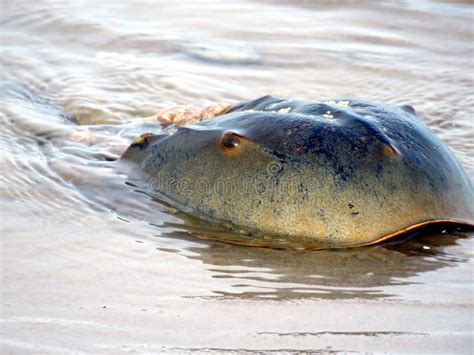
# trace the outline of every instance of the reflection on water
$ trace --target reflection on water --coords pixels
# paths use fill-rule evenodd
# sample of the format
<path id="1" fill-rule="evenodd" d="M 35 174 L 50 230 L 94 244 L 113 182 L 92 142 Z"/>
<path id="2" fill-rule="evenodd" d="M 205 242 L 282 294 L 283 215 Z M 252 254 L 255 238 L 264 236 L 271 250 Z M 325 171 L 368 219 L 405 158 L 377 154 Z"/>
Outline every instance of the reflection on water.
<path id="1" fill-rule="evenodd" d="M 435 271 L 440 268 L 452 266 L 457 262 L 466 262 L 469 257 L 455 257 L 445 253 L 446 247 L 454 245 L 459 238 L 466 238 L 466 233 L 454 232 L 442 235 L 433 233 L 396 245 L 354 249 L 326 251 L 294 251 L 239 247 L 223 243 L 211 243 L 207 248 L 199 247 L 192 247 L 188 250 L 195 253 L 188 258 L 202 261 L 213 274 L 213 278 L 226 279 L 230 287 L 226 290 L 213 290 L 214 293 L 224 296 L 251 298 L 295 299 L 300 298 L 345 299 L 352 298 L 369 299 L 399 296 L 384 286 L 408 285 L 414 281 L 409 281 L 410 277 L 428 271 Z"/>
<path id="2" fill-rule="evenodd" d="M 197 239 L 189 234 L 190 220 L 148 196 L 116 160 L 133 138 L 144 131 L 160 133 L 160 128 L 141 119 L 178 104 L 204 107 L 211 103 L 246 100 L 271 92 L 309 99 L 354 97 L 414 106 L 433 131 L 447 142 L 469 174 L 474 177 L 473 140 L 472 51 L 472 4 L 459 2 L 451 3 L 426 1 L 382 3 L 345 2 L 343 7 L 332 2 L 284 1 L 199 2 L 181 3 L 138 1 L 131 2 L 5 1 L 1 4 L 2 55 L 0 59 L 0 108 L 2 235 L 6 261 L 2 265 L 2 298 L 13 305 L 21 297 L 54 309 L 55 302 L 37 295 L 30 285 L 40 282 L 67 298 L 73 290 L 86 289 L 100 300 L 108 294 L 103 282 L 130 302 L 169 298 L 178 306 L 182 300 L 268 300 L 281 301 L 321 300 L 329 302 L 364 300 L 369 304 L 383 300 L 436 304 L 440 302 L 469 306 L 472 302 L 473 233 L 454 230 L 433 231 L 402 242 L 358 249 L 314 252 L 250 248 Z M 90 274 L 115 275 L 112 267 L 127 266 L 116 281 L 106 277 L 95 284 L 87 281 Z M 68 280 L 84 280 L 71 290 Z M 423 310 L 414 310 L 414 316 L 422 320 Z M 111 266 L 101 263 L 101 259 L 117 261 Z M 334 326 L 332 334 L 346 330 Z M 319 335 L 332 333 L 320 328 Z M 278 330 L 270 330 L 264 334 L 278 334 Z M 466 325 L 473 321 L 460 317 Z M 21 316 L 21 306 L 14 309 Z"/>

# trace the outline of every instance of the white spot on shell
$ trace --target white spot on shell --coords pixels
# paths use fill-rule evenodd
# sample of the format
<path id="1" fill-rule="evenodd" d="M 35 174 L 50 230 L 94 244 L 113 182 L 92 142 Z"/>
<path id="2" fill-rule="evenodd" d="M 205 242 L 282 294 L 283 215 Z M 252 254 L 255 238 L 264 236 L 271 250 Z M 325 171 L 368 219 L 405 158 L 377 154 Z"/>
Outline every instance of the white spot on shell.
<path id="1" fill-rule="evenodd" d="M 287 108 L 282 108 L 278 110 L 278 113 L 286 113 L 290 112 L 292 108 L 290 107 L 285 107 Z"/>
<path id="2" fill-rule="evenodd" d="M 322 115 L 325 119 L 326 118 L 331 119 L 335 117 L 331 114 L 331 111 L 326 111 L 326 113 Z"/>
<path id="3" fill-rule="evenodd" d="M 336 103 L 338 106 L 347 107 L 349 106 L 349 101 L 339 101 Z"/>
<path id="4" fill-rule="evenodd" d="M 334 100 L 328 100 L 323 102 L 327 104 L 335 105 L 343 107 L 349 107 L 349 101 L 343 101 L 343 100 L 335 102 L 337 101 Z"/>

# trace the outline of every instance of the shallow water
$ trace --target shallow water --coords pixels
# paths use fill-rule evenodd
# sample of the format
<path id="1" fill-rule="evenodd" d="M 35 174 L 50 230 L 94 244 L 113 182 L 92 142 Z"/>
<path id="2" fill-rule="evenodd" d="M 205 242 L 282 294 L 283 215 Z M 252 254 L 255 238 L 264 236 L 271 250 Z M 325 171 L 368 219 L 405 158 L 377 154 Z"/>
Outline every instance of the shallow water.
<path id="1" fill-rule="evenodd" d="M 1 80 L 1 129 L 1 311 L 0 344 L 1 353 L 87 351 L 116 353 L 134 351 L 316 351 L 326 352 L 373 351 L 401 351 L 467 353 L 473 350 L 474 324 L 473 311 L 473 234 L 454 230 L 428 233 L 399 244 L 346 250 L 313 252 L 248 248 L 197 239 L 187 233 L 188 221 L 130 184 L 125 174 L 117 174 L 115 159 L 136 134 L 160 128 L 138 123 L 141 119 L 178 104 L 202 107 L 215 102 L 237 102 L 273 92 L 308 99 L 353 97 L 414 106 L 427 125 L 449 145 L 470 176 L 474 178 L 473 64 L 473 4 L 461 2 L 409 1 L 374 4 L 293 1 L 185 2 L 173 3 L 139 0 L 133 2 L 51 1 L 1 1 Z M 80 125 L 70 123 L 67 118 L 75 118 Z"/>

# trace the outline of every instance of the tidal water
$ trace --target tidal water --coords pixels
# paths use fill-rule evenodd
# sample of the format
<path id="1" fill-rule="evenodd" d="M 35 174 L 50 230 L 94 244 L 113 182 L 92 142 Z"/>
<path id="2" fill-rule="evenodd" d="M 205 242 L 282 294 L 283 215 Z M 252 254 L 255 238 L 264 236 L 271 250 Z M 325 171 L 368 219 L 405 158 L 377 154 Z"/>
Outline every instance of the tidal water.
<path id="1" fill-rule="evenodd" d="M 182 1 L 0 0 L 0 230 L 0 353 L 43 353 L 86 352 L 104 353 L 153 352 L 303 352 L 340 353 L 361 352 L 471 353 L 474 349 L 474 233 L 454 229 L 427 232 L 400 243 L 354 249 L 325 251 L 301 251 L 260 249 L 198 239 L 189 233 L 189 220 L 150 197 L 131 183 L 115 161 L 134 137 L 145 131 L 160 131 L 160 127 L 142 120 L 172 106 L 183 105 L 201 108 L 219 102 L 235 103 L 271 93 L 312 100 L 349 97 L 414 106 L 423 121 L 451 148 L 470 177 L 474 180 L 474 5 L 468 1 L 284 1 Z"/>

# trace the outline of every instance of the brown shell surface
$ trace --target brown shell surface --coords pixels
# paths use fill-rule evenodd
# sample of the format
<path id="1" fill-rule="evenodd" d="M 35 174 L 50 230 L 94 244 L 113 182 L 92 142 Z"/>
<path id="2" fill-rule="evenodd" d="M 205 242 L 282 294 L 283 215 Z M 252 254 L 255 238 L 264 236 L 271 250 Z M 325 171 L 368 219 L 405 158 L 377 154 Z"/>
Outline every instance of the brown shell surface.
<path id="1" fill-rule="evenodd" d="M 150 180 L 150 192 L 184 212 L 200 218 L 229 226 L 235 230 L 244 231 L 255 239 L 246 239 L 245 234 L 232 241 L 244 245 L 265 245 L 257 241 L 258 237 L 290 240 L 312 249 L 349 247 L 373 244 L 433 223 L 452 223 L 471 226 L 474 222 L 474 194 L 471 182 L 447 146 L 426 127 L 411 107 L 398 107 L 357 100 L 308 101 L 266 96 L 256 100 L 236 105 L 225 114 L 185 127 L 166 137 L 152 140 L 145 146 L 129 148 L 125 156 L 137 164 L 138 169 L 146 173 Z"/>

